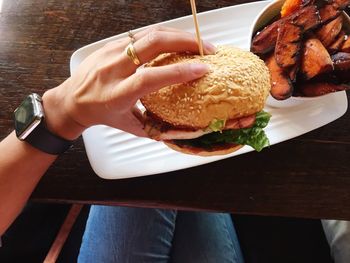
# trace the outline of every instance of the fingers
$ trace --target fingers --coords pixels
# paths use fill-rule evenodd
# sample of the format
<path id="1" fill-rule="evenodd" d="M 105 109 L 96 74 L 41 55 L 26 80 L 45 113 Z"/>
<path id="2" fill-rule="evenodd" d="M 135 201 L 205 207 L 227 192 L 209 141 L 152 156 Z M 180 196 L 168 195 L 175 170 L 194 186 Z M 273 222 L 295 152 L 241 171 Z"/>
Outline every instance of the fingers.
<path id="1" fill-rule="evenodd" d="M 162 53 L 175 52 L 183 52 L 188 51 L 194 53 L 199 53 L 198 45 L 195 37 L 193 34 L 185 33 L 162 31 L 150 31 L 149 33 L 133 44 L 135 52 L 142 65 L 143 64 L 151 60 L 157 56 Z M 124 60 L 121 61 L 125 66 L 125 72 L 132 74 L 138 68 L 126 54 L 124 51 L 123 56 Z M 207 42 L 203 42 L 204 52 L 207 54 L 211 54 L 215 53 L 215 47 Z"/>
<path id="2" fill-rule="evenodd" d="M 136 41 L 133 43 L 134 51 L 141 64 L 148 62 L 162 53 L 171 52 L 183 52 L 187 51 L 195 53 L 199 53 L 198 46 L 195 36 L 193 34 L 176 29 L 164 27 L 156 27 L 154 28 L 150 28 L 134 35 Z M 111 67 L 118 66 L 118 75 L 121 77 L 126 77 L 134 73 L 139 66 L 139 65 L 134 64 L 133 60 L 128 56 L 125 50 L 126 46 L 130 43 L 130 39 L 126 38 L 123 43 L 119 41 L 111 42 L 106 47 L 105 57 Z M 215 47 L 211 44 L 205 41 L 203 42 L 204 52 L 207 54 L 211 54 L 215 53 Z"/>
<path id="3" fill-rule="evenodd" d="M 187 82 L 203 76 L 208 70 L 208 66 L 203 64 L 194 64 L 184 63 L 169 65 L 158 67 L 151 67 L 141 68 L 135 72 L 138 67 L 126 54 L 124 49 L 130 42 L 130 37 L 125 39 L 111 42 L 97 52 L 90 59 L 83 73 L 87 76 L 91 76 L 92 81 L 87 84 L 91 85 L 95 85 L 100 88 L 96 90 L 105 92 L 103 100 L 104 107 L 100 107 L 100 112 L 113 111 L 114 113 L 111 118 L 105 118 L 103 123 L 107 124 L 138 136 L 146 136 L 143 127 L 143 120 L 142 113 L 134 107 L 138 99 L 146 95 L 163 87 L 179 83 Z M 195 36 L 189 33 L 176 29 L 161 27 L 153 28 L 134 34 L 135 40 L 133 44 L 136 53 L 142 64 L 149 61 L 161 53 L 170 52 L 178 52 L 189 51 L 194 53 L 198 53 L 198 47 Z M 209 44 L 204 43 L 205 53 L 213 53 L 215 48 Z M 96 97 L 86 98 L 93 101 Z M 89 66 L 94 69 L 92 75 Z M 108 104 L 108 109 L 104 106 Z M 105 116 L 109 114 L 100 114 Z"/>
<path id="4" fill-rule="evenodd" d="M 134 46 L 138 54 L 138 56 L 142 62 L 146 62 L 152 59 L 161 53 L 174 52 L 180 52 L 189 51 L 195 53 L 199 53 L 198 45 L 195 35 L 185 32 L 181 32 L 155 31 L 150 31 L 150 32 L 139 40 L 140 41 L 135 42 Z M 215 47 L 211 44 L 205 41 L 203 41 L 205 54 L 213 54 L 215 51 Z"/>
<path id="5" fill-rule="evenodd" d="M 139 40 L 145 36 L 149 35 L 147 34 L 152 34 L 152 32 L 168 32 L 181 33 L 192 34 L 175 28 L 168 27 L 156 25 L 148 28 L 144 30 L 138 32 L 134 34 L 133 35 L 135 41 Z M 130 37 L 127 37 L 120 39 L 109 42 L 104 46 L 115 51 L 119 51 L 124 50 L 124 49 L 131 41 Z"/>
<path id="6" fill-rule="evenodd" d="M 135 40 L 138 40 L 145 36 L 153 31 L 173 32 L 182 33 L 188 33 L 182 30 L 170 27 L 163 26 L 158 25 L 154 26 L 153 26 L 146 29 L 138 32 L 134 34 Z M 189 32 L 188 34 L 190 34 Z"/>
<path id="7" fill-rule="evenodd" d="M 118 88 L 112 91 L 111 97 L 113 101 L 112 104 L 121 106 L 123 108 L 128 109 L 134 106 L 137 100 L 147 94 L 158 90 L 163 87 L 179 83 L 187 82 L 199 78 L 208 72 L 208 66 L 204 64 L 200 64 L 178 63 L 180 64 L 175 64 L 158 67 L 143 68 L 128 78 L 121 82 Z"/>

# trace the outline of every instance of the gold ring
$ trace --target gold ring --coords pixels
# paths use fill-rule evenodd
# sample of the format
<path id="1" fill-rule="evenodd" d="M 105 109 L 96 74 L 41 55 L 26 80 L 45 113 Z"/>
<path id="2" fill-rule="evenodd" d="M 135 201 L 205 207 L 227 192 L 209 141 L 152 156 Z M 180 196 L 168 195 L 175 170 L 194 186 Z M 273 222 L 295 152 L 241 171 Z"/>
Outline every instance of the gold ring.
<path id="1" fill-rule="evenodd" d="M 136 53 L 132 42 L 130 42 L 126 48 L 126 53 L 127 55 L 132 61 L 135 65 L 140 65 L 141 63 Z"/>
<path id="2" fill-rule="evenodd" d="M 130 39 L 133 44 L 136 40 L 134 36 L 134 35 L 131 30 L 129 31 L 128 32 L 128 36 Z"/>

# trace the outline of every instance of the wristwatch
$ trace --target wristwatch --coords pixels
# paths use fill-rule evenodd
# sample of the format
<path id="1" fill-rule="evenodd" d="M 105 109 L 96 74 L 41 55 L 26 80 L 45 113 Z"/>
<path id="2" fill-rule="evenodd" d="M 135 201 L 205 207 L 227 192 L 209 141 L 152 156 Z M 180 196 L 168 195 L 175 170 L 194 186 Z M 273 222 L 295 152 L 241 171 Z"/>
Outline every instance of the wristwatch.
<path id="1" fill-rule="evenodd" d="M 29 95 L 28 95 L 20 105 L 14 112 L 14 116 L 15 130 L 17 138 L 28 143 L 34 147 L 46 153 L 57 155 L 62 153 L 69 149 L 72 146 L 73 142 L 60 137 L 50 132 L 47 128 L 45 122 L 44 109 L 43 111 L 42 100 L 38 94 L 34 93 Z"/>

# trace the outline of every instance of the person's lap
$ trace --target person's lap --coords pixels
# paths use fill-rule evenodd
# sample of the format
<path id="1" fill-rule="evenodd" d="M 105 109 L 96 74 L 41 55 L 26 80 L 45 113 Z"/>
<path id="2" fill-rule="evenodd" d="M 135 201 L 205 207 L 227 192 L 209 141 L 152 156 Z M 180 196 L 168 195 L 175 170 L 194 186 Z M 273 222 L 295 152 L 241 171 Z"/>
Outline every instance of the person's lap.
<path id="1" fill-rule="evenodd" d="M 86 228 L 79 256 L 78 262 L 130 262 L 183 262 L 233 262 L 241 263 L 243 260 L 238 241 L 230 215 L 221 213 L 189 212 L 180 212 L 172 210 L 96 206 L 92 206 Z"/>

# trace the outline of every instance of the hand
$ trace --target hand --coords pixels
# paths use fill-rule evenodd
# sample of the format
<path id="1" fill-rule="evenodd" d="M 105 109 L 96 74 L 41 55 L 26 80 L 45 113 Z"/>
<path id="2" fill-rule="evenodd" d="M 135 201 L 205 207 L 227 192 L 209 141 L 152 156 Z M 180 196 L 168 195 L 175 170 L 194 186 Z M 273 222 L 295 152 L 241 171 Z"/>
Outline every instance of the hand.
<path id="1" fill-rule="evenodd" d="M 177 64 L 151 68 L 138 68 L 126 54 L 125 49 L 130 42 L 130 38 L 126 38 L 108 43 L 102 48 L 93 53 L 83 61 L 74 74 L 61 85 L 46 92 L 43 97 L 47 125 L 51 131 L 64 138 L 72 140 L 76 138 L 87 128 L 93 125 L 104 124 L 140 136 L 147 136 L 143 130 L 142 113 L 134 106 L 138 99 L 149 93 L 169 85 L 189 81 L 200 77 L 208 71 L 208 66 L 201 64 Z M 161 53 L 170 52 L 180 52 L 189 51 L 198 54 L 198 46 L 194 35 L 177 29 L 162 27 L 155 27 L 135 34 L 134 48 L 142 64 L 151 60 Z M 215 47 L 208 43 L 204 42 L 205 53 L 210 54 L 215 52 Z"/>

